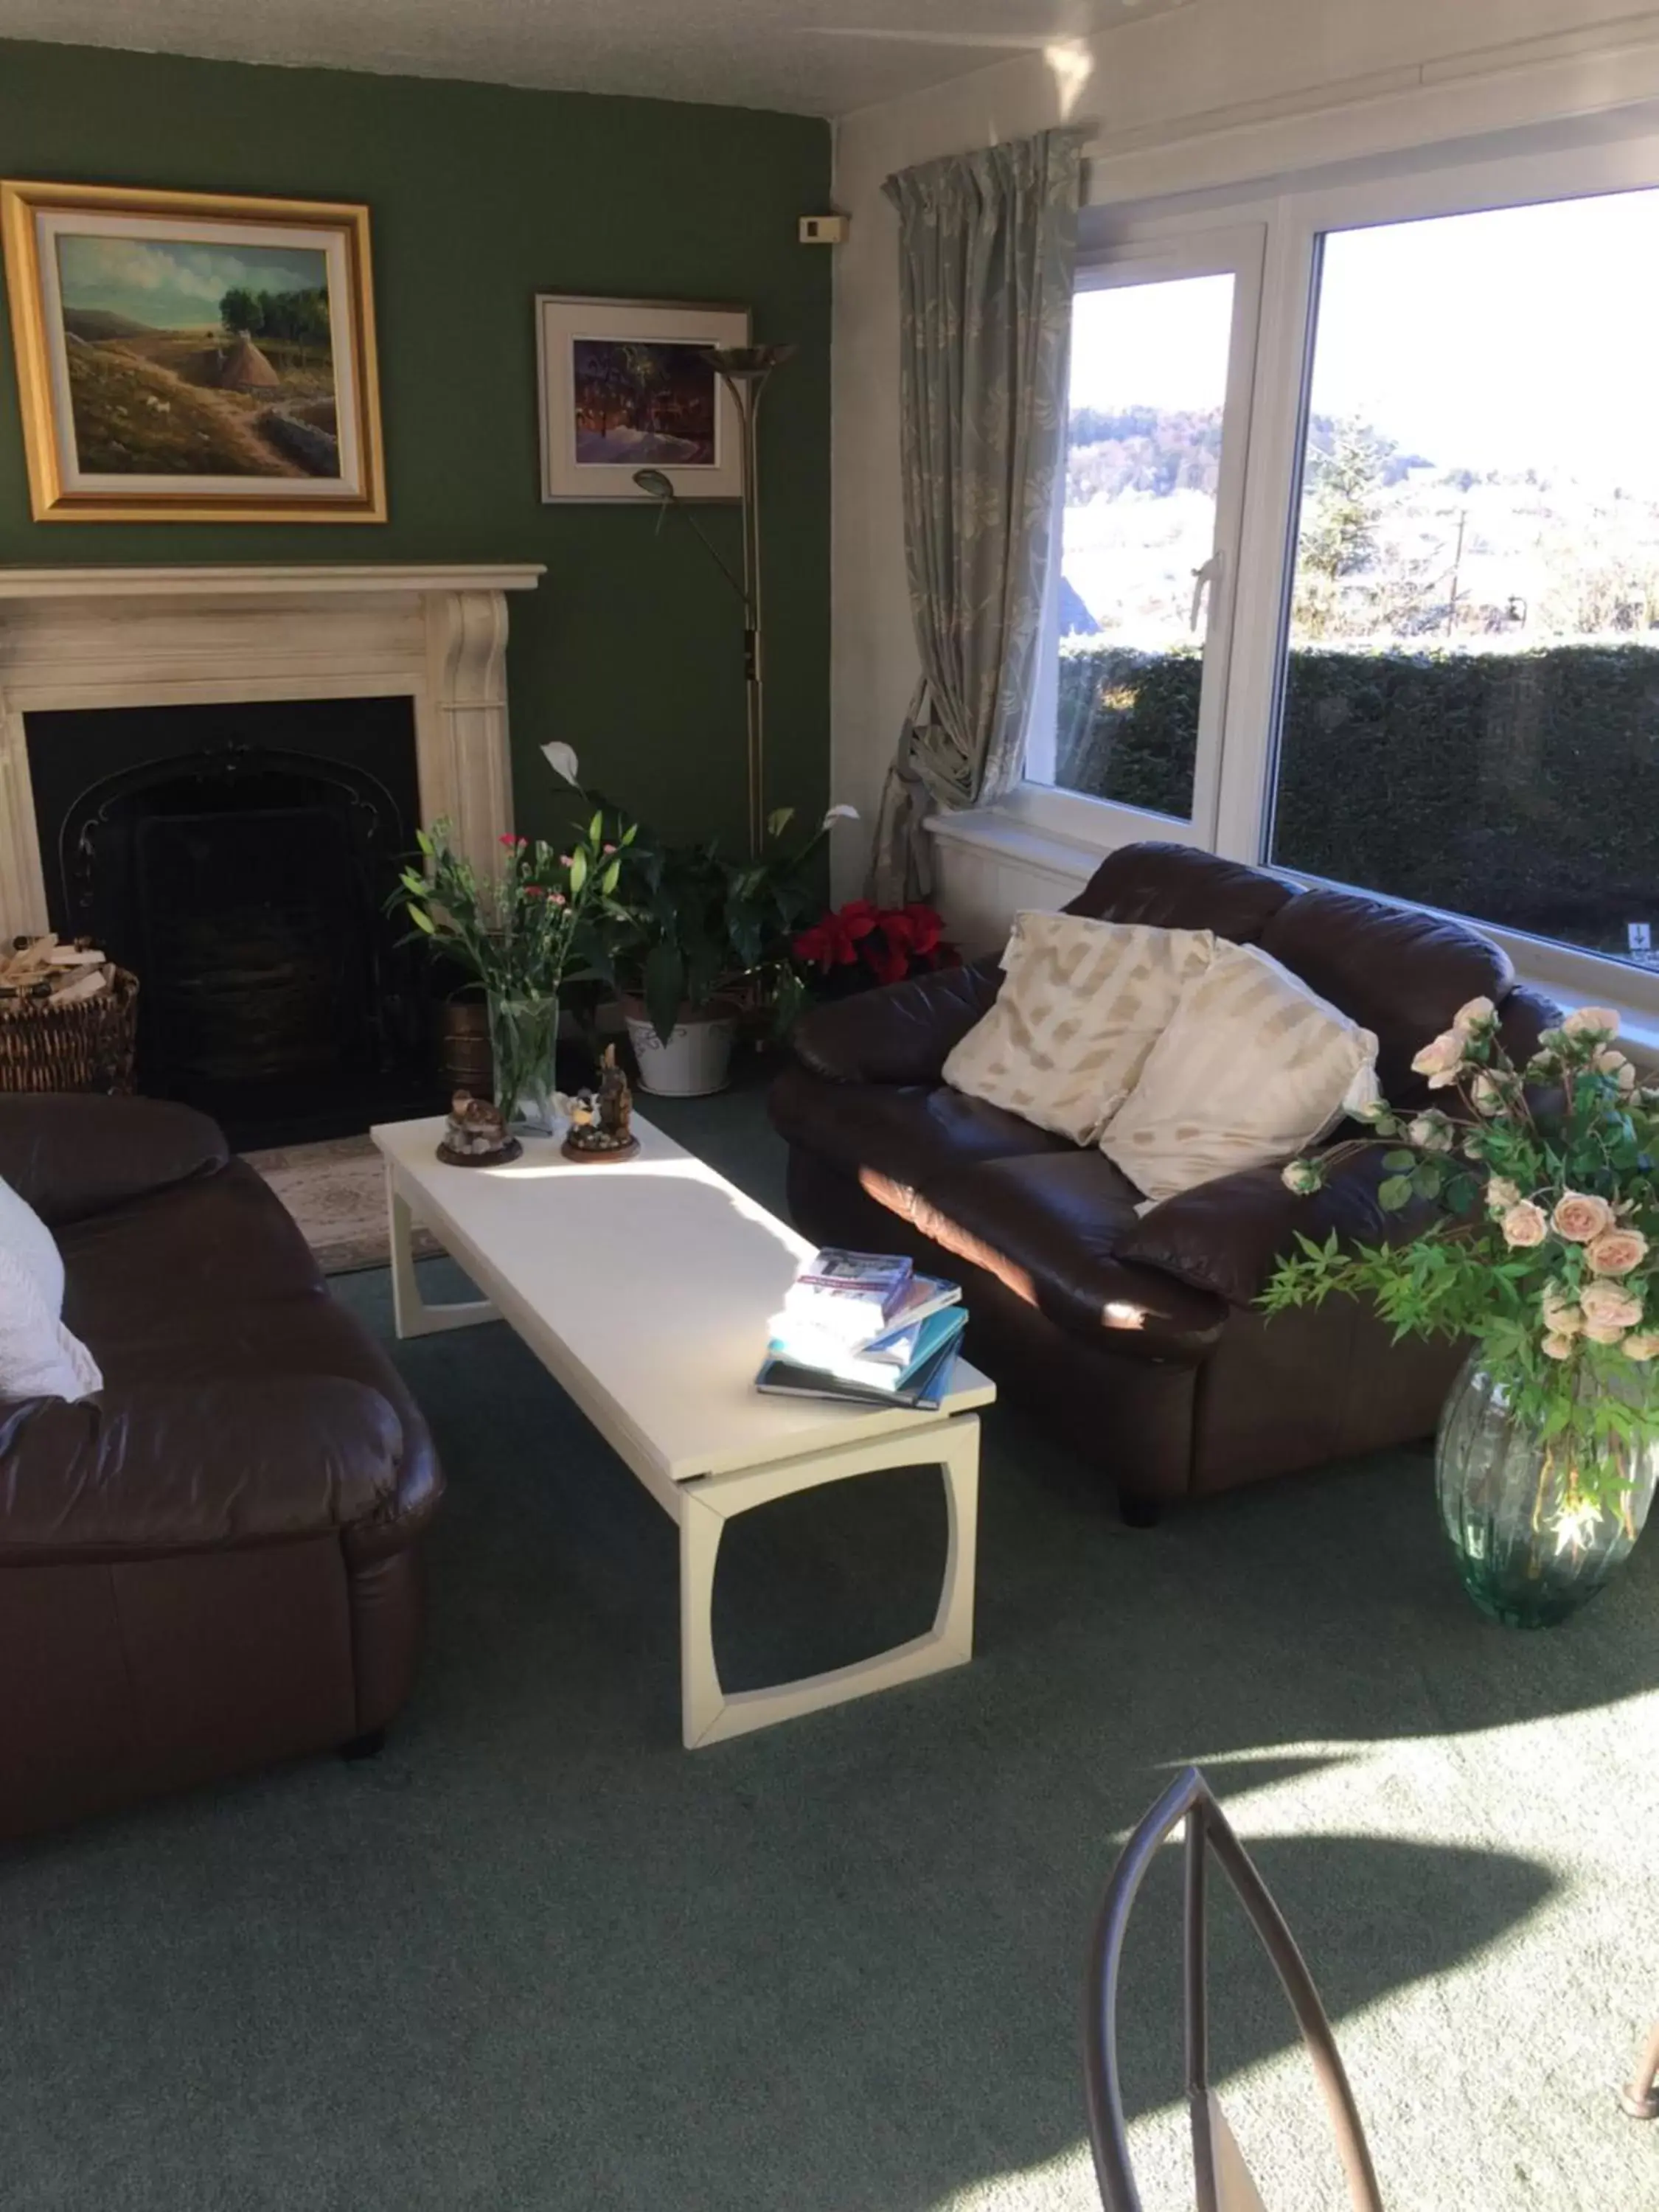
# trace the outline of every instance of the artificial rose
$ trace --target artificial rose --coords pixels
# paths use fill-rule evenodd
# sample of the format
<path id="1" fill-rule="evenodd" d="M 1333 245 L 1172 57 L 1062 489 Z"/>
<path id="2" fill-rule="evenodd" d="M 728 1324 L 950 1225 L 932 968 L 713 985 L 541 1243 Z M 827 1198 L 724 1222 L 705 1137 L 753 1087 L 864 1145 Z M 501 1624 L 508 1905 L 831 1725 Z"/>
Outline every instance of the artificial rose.
<path id="1" fill-rule="evenodd" d="M 1522 1200 L 1505 1212 L 1500 1224 L 1502 1233 L 1507 1243 L 1516 1249 L 1534 1249 L 1544 1242 L 1548 1231 L 1548 1222 L 1541 1209 L 1529 1200 Z"/>
<path id="2" fill-rule="evenodd" d="M 1643 1318 L 1643 1303 L 1640 1297 L 1615 1282 L 1603 1279 L 1593 1281 L 1583 1287 L 1578 1301 L 1584 1315 L 1587 1334 L 1597 1325 L 1622 1331 L 1636 1327 Z"/>
<path id="3" fill-rule="evenodd" d="M 1588 1244 L 1613 1225 L 1613 1215 L 1607 1201 L 1598 1196 L 1566 1191 L 1554 1206 L 1552 1222 L 1558 1234 L 1569 1242 Z"/>
<path id="4" fill-rule="evenodd" d="M 1613 1076 L 1619 1091 L 1625 1092 L 1635 1091 L 1638 1074 L 1634 1066 L 1626 1055 L 1614 1050 L 1604 1049 L 1595 1054 L 1591 1066 L 1595 1071 Z"/>
<path id="5" fill-rule="evenodd" d="M 1305 1159 L 1294 1159 L 1287 1164 L 1281 1172 L 1281 1181 L 1285 1188 L 1297 1195 L 1310 1195 L 1322 1188 L 1325 1181 L 1323 1170 L 1316 1162 Z"/>
<path id="6" fill-rule="evenodd" d="M 1640 1264 L 1648 1253 L 1648 1240 L 1641 1232 L 1629 1228 L 1615 1227 L 1604 1231 L 1586 1248 L 1585 1256 L 1595 1274 L 1605 1277 L 1620 1277 L 1627 1274 Z"/>
<path id="7" fill-rule="evenodd" d="M 1464 1004 L 1454 1017 L 1453 1033 L 1463 1039 L 1493 1023 L 1496 1018 L 1496 1008 L 1491 998 L 1477 997 Z"/>
<path id="8" fill-rule="evenodd" d="M 1561 1026 L 1563 1035 L 1574 1037 L 1598 1035 L 1612 1039 L 1620 1034 L 1620 1015 L 1612 1009 L 1587 1006 L 1577 1010 L 1566 1017 Z"/>
<path id="9" fill-rule="evenodd" d="M 1564 1361 L 1572 1358 L 1575 1349 L 1574 1339 L 1567 1336 L 1550 1335 L 1542 1340 L 1540 1349 L 1544 1355 L 1554 1360 Z"/>
<path id="10" fill-rule="evenodd" d="M 1637 1362 L 1647 1362 L 1659 1357 L 1659 1334 L 1638 1333 L 1626 1336 L 1620 1347 L 1625 1356 Z"/>
<path id="11" fill-rule="evenodd" d="M 1534 1206 L 1530 1199 L 1522 1199 L 1519 1206 L 1511 1206 L 1498 1224 L 1504 1234 L 1504 1243 L 1521 1252 L 1531 1252 L 1534 1245 L 1541 1245 L 1552 1230 L 1540 1206 Z"/>
<path id="12" fill-rule="evenodd" d="M 1547 1333 L 1559 1336 L 1572 1336 L 1581 1332 L 1586 1317 L 1579 1305 L 1565 1297 L 1556 1286 L 1551 1285 L 1545 1290 L 1541 1303 L 1542 1318 Z"/>
<path id="13" fill-rule="evenodd" d="M 1408 1126 L 1407 1134 L 1409 1142 L 1421 1150 L 1437 1153 L 1448 1153 L 1453 1149 L 1455 1139 L 1453 1126 L 1447 1116 L 1436 1109 L 1413 1118 Z"/>
<path id="14" fill-rule="evenodd" d="M 1624 1340 L 1625 1331 L 1621 1325 L 1601 1322 L 1587 1322 L 1583 1334 L 1586 1341 L 1606 1346 L 1620 1345 Z"/>
<path id="15" fill-rule="evenodd" d="M 1504 1086 L 1491 1074 L 1484 1071 L 1475 1077 L 1470 1093 L 1471 1100 L 1477 1111 L 1487 1116 L 1492 1116 L 1502 1111 L 1505 1103 Z"/>
<path id="16" fill-rule="evenodd" d="M 1486 1192 L 1486 1204 L 1488 1212 L 1494 1216 L 1504 1215 L 1522 1201 L 1522 1194 L 1518 1186 L 1510 1179 L 1494 1176 L 1488 1181 Z"/>
<path id="17" fill-rule="evenodd" d="M 1455 1031 L 1449 1030 L 1438 1036 L 1416 1054 L 1412 1063 L 1413 1072 L 1426 1078 L 1431 1089 L 1445 1087 L 1455 1079 L 1463 1065 L 1464 1039 Z"/>

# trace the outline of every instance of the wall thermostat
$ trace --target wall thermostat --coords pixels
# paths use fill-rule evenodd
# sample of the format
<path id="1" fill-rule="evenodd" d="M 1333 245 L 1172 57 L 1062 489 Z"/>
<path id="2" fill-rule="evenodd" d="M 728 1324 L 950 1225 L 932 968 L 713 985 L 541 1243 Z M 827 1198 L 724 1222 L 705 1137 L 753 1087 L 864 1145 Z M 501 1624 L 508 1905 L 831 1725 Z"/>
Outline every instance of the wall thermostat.
<path id="1" fill-rule="evenodd" d="M 823 214 L 803 216 L 799 221 L 799 235 L 801 243 L 833 246 L 845 243 L 849 232 L 850 218 L 844 214 Z"/>

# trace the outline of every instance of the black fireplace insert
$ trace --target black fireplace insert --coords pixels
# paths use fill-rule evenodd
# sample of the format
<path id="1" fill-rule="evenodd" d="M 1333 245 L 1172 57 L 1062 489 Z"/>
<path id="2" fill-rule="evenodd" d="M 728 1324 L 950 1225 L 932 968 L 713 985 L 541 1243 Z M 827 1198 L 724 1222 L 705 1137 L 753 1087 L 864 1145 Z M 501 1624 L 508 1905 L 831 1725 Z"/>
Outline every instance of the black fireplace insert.
<path id="1" fill-rule="evenodd" d="M 428 969 L 387 902 L 416 836 L 417 795 L 411 702 L 396 697 L 49 712 L 27 716 L 26 730 L 52 925 L 64 935 L 88 935 L 139 976 L 138 1087 L 204 1108 L 245 1147 L 355 1133 L 374 1120 L 430 1110 L 436 1103 Z"/>

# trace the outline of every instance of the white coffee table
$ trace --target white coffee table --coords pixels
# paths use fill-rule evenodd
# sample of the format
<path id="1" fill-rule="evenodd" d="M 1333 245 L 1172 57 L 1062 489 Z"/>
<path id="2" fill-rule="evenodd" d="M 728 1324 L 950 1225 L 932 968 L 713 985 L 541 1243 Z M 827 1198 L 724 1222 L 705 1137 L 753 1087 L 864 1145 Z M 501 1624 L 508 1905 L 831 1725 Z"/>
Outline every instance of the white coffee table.
<path id="1" fill-rule="evenodd" d="M 386 1159 L 397 1334 L 404 1339 L 501 1318 L 517 1332 L 679 1528 L 683 1736 L 696 1747 L 963 1664 L 971 1657 L 978 1480 L 978 1423 L 972 1410 L 993 1402 L 994 1385 L 962 1362 L 951 1395 L 936 1413 L 763 1395 L 752 1389 L 767 1328 L 808 1242 L 637 1115 L 640 1156 L 622 1164 L 577 1164 L 562 1159 L 557 1139 L 526 1140 L 522 1158 L 503 1168 L 459 1169 L 436 1159 L 441 1118 L 380 1126 L 370 1133 Z M 854 1664 L 774 1686 L 726 1694 L 719 1680 L 710 1612 L 719 1545 L 726 1520 L 767 1501 L 828 1482 L 918 1462 L 941 1468 L 950 1520 L 943 1587 L 932 1628 L 908 1643 Z M 485 1296 L 463 1304 L 428 1305 L 421 1296 L 410 1244 L 416 1222 L 434 1233 Z"/>

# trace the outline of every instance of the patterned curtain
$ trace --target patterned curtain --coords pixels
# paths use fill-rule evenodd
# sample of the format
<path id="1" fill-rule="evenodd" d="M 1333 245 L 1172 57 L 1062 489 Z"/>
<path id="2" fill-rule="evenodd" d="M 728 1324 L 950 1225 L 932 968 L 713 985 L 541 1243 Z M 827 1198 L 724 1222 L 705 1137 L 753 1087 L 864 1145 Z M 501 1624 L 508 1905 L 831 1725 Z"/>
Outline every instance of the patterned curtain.
<path id="1" fill-rule="evenodd" d="M 1054 497 L 1064 453 L 1071 313 L 1084 131 L 1060 130 L 902 171 L 884 186 L 900 217 L 902 465 L 908 588 L 922 672 L 884 794 L 872 869 L 874 892 L 884 900 L 915 896 L 930 889 L 931 861 L 921 826 L 927 811 L 993 800 L 1018 780 L 1050 555 Z"/>

